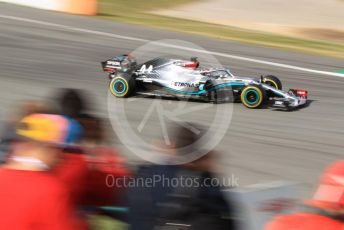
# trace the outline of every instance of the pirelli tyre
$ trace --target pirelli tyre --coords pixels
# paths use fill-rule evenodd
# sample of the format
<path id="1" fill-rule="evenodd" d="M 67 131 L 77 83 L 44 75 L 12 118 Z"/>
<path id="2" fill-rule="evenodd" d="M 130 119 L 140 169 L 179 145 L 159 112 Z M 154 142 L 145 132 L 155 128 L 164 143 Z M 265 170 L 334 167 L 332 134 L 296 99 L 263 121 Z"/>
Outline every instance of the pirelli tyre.
<path id="1" fill-rule="evenodd" d="M 242 91 L 240 96 L 242 104 L 246 107 L 249 108 L 253 109 L 260 108 L 266 104 L 267 98 L 266 91 L 261 86 L 257 85 L 247 85 Z"/>
<path id="2" fill-rule="evenodd" d="M 130 75 L 124 74 L 119 74 L 115 76 L 114 76 L 110 82 L 109 87 L 110 92 L 115 96 L 118 97 L 123 98 L 128 97 L 132 95 L 135 89 L 135 81 Z"/>
<path id="3" fill-rule="evenodd" d="M 280 80 L 275 76 L 271 75 L 267 75 L 262 78 L 262 83 L 269 85 L 277 89 L 282 90 L 282 84 Z"/>

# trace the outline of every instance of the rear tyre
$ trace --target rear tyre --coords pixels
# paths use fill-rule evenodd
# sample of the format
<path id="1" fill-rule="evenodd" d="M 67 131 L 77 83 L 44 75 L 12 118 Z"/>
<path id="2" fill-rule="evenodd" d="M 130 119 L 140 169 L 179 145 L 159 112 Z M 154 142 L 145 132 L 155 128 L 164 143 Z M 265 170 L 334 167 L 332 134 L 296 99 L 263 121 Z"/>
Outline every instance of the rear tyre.
<path id="1" fill-rule="evenodd" d="M 280 80 L 275 76 L 271 75 L 266 75 L 268 76 L 264 76 L 262 80 L 263 80 L 262 83 L 266 84 L 279 90 L 282 90 L 282 84 Z"/>
<path id="2" fill-rule="evenodd" d="M 135 88 L 135 81 L 130 75 L 124 74 L 119 74 L 112 78 L 109 85 L 109 89 L 112 94 L 117 97 L 123 98 L 125 97 L 129 97 L 134 92 Z"/>
<path id="3" fill-rule="evenodd" d="M 242 91 L 240 96 L 242 104 L 246 107 L 249 108 L 253 109 L 260 108 L 264 105 L 265 105 L 267 99 L 266 92 L 261 86 L 257 85 L 247 85 Z"/>

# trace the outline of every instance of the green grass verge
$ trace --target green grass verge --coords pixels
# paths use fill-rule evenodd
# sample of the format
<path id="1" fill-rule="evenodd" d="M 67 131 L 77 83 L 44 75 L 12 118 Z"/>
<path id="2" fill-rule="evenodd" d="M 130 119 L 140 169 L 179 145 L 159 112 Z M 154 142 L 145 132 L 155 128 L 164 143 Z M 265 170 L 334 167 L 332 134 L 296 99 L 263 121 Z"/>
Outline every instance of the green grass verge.
<path id="1" fill-rule="evenodd" d="M 196 0 L 173 0 L 175 1 L 166 0 L 100 0 L 99 7 L 99 16 L 103 18 L 111 19 L 116 21 L 136 24 L 166 29 L 174 31 L 178 31 L 218 38 L 271 47 L 283 49 L 299 51 L 335 57 L 344 58 L 344 44 L 333 43 L 324 41 L 309 40 L 277 35 L 273 34 L 247 30 L 234 27 L 220 25 L 190 20 L 156 15 L 149 13 L 149 11 L 171 7 L 181 4 L 189 3 Z"/>

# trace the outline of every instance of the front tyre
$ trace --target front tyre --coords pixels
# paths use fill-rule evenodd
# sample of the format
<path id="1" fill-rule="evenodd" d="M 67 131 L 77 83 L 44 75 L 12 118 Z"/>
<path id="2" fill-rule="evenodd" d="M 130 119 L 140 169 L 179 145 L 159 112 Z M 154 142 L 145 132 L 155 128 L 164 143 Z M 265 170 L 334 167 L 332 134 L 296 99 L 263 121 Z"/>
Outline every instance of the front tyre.
<path id="1" fill-rule="evenodd" d="M 109 86 L 109 89 L 112 94 L 117 97 L 123 98 L 125 97 L 129 97 L 133 92 L 135 87 L 135 83 L 133 78 L 131 76 L 127 75 L 117 75 L 111 79 Z"/>
<path id="2" fill-rule="evenodd" d="M 266 93 L 266 91 L 261 86 L 257 85 L 248 85 L 242 90 L 241 95 L 241 101 L 242 103 L 245 107 L 253 109 L 260 108 L 265 104 L 267 98 Z"/>
<path id="3" fill-rule="evenodd" d="M 264 76 L 262 80 L 262 83 L 266 84 L 279 90 L 282 90 L 282 84 L 280 80 L 275 76 L 271 75 L 266 75 L 268 76 Z"/>

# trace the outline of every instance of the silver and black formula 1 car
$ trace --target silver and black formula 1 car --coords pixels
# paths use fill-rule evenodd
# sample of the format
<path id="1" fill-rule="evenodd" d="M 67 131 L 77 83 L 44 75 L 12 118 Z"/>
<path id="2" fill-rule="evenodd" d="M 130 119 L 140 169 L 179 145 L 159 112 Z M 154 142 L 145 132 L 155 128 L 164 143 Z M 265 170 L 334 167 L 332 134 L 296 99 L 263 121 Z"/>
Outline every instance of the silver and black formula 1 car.
<path id="1" fill-rule="evenodd" d="M 287 92 L 283 91 L 281 81 L 275 76 L 269 75 L 258 78 L 241 77 L 233 75 L 228 69 L 218 68 L 201 68 L 197 58 L 192 58 L 188 61 L 175 59 L 161 58 L 156 58 L 141 64 L 137 64 L 136 59 L 128 55 L 120 55 L 101 63 L 104 71 L 109 73 L 110 82 L 109 87 L 111 93 L 117 97 L 128 97 L 134 94 L 154 96 L 197 99 L 216 103 L 228 101 L 241 101 L 243 105 L 249 108 L 259 108 L 265 105 L 288 108 L 289 109 L 296 108 L 306 103 L 308 94 L 306 90 L 291 89 Z"/>

